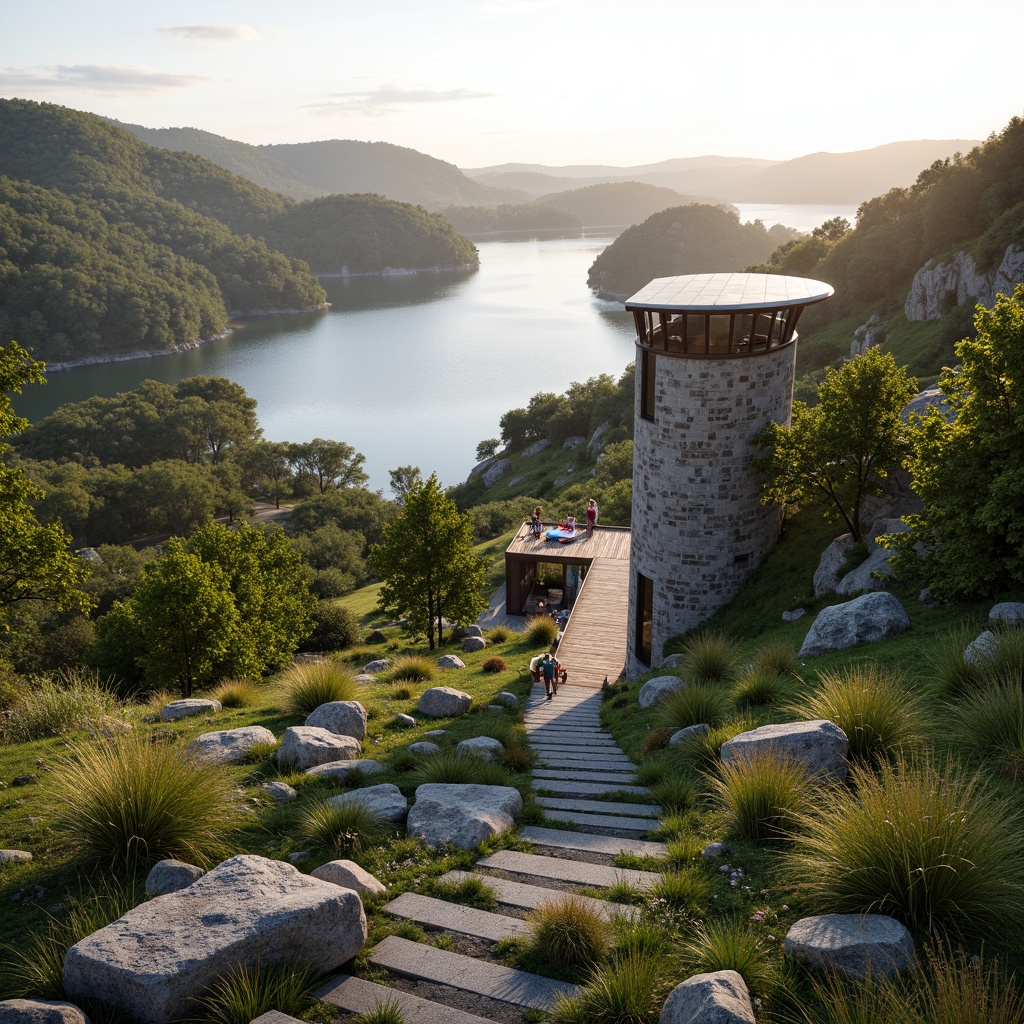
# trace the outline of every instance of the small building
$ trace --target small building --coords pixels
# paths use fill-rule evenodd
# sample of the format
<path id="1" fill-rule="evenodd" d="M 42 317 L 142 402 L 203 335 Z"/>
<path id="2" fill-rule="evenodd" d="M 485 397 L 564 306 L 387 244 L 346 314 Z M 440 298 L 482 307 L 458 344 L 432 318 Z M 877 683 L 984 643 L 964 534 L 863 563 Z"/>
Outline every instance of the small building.
<path id="1" fill-rule="evenodd" d="M 762 482 L 752 463 L 759 453 L 751 441 L 769 421 L 788 424 L 791 418 L 798 321 L 804 308 L 830 298 L 834 288 L 816 280 L 763 274 L 721 273 L 655 279 L 624 303 L 635 317 L 637 336 L 633 492 L 626 674 L 634 677 L 661 663 L 665 641 L 706 621 L 716 610 L 731 601 L 777 540 L 783 509 L 761 505 Z"/>

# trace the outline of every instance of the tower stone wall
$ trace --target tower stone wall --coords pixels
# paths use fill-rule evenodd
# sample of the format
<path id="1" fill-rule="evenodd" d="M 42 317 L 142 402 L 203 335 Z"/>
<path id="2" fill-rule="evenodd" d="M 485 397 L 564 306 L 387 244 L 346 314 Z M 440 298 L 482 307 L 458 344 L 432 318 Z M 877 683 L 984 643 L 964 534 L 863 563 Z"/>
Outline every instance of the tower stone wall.
<path id="1" fill-rule="evenodd" d="M 791 344 L 759 354 L 736 358 L 681 358 L 662 353 L 648 353 L 655 361 L 653 420 L 641 417 L 641 372 L 636 374 L 631 561 L 627 673 L 633 677 L 661 663 L 665 641 L 706 621 L 714 611 L 731 601 L 777 540 L 781 524 L 782 508 L 760 504 L 761 479 L 751 463 L 760 453 L 751 440 L 770 421 L 790 423 L 797 345 Z M 651 633 L 651 667 L 637 657 L 638 573 L 653 581 L 653 617 Z"/>

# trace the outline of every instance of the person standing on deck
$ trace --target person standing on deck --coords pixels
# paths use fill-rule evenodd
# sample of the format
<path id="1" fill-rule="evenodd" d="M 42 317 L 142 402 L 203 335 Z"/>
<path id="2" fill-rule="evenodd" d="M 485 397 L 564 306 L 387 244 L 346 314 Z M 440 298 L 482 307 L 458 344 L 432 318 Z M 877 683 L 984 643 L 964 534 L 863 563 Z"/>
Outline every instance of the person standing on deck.
<path id="1" fill-rule="evenodd" d="M 586 514 L 586 530 L 588 539 L 592 537 L 598 516 L 598 508 L 594 499 L 589 499 Z"/>

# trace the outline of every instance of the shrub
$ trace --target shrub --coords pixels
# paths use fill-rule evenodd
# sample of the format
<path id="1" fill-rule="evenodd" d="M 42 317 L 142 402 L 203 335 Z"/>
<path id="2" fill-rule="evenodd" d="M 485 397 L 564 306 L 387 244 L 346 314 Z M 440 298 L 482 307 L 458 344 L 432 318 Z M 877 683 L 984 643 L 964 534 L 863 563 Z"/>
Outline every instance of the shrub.
<path id="1" fill-rule="evenodd" d="M 245 679 L 230 679 L 221 681 L 209 696 L 213 699 L 218 700 L 224 708 L 229 709 L 242 708 L 252 706 L 259 702 L 261 695 L 261 689 L 256 683 Z"/>
<path id="2" fill-rule="evenodd" d="M 767 673 L 751 668 L 741 674 L 734 684 L 731 692 L 732 698 L 736 703 L 751 706 L 758 706 L 775 703 L 789 694 L 792 688 L 791 677 Z"/>
<path id="3" fill-rule="evenodd" d="M 20 742 L 65 734 L 85 727 L 88 719 L 115 716 L 122 710 L 114 691 L 100 681 L 97 673 L 86 670 L 65 670 L 52 676 L 31 678 L 26 686 L 20 690 L 7 730 L 10 740 Z"/>
<path id="4" fill-rule="evenodd" d="M 281 682 L 285 690 L 281 707 L 286 714 L 305 718 L 320 705 L 335 701 L 348 701 L 356 699 L 358 688 L 351 671 L 336 661 L 330 660 L 321 662 L 298 663 L 290 667 L 283 675 Z"/>
<path id="5" fill-rule="evenodd" d="M 408 785 L 412 787 L 431 783 L 454 784 L 476 783 L 486 785 L 511 785 L 511 779 L 507 770 L 500 765 L 477 756 L 468 754 L 458 754 L 453 751 L 443 751 L 439 754 L 428 755 L 407 775 Z"/>
<path id="6" fill-rule="evenodd" d="M 805 766 L 797 761 L 780 757 L 769 751 L 762 751 L 719 766 L 720 777 L 711 779 L 712 786 L 724 810 L 731 829 L 746 839 L 757 841 L 781 838 L 792 829 L 797 814 L 806 807 L 809 788 Z"/>
<path id="7" fill-rule="evenodd" d="M 784 643 L 770 643 L 758 648 L 751 662 L 750 669 L 754 673 L 762 675 L 783 677 L 796 675 L 801 667 L 801 663 L 797 651 L 789 645 Z"/>
<path id="8" fill-rule="evenodd" d="M 533 953 L 547 963 L 559 967 L 591 967 L 603 958 L 611 943 L 611 931 L 607 920 L 578 896 L 567 894 L 545 903 L 530 913 L 527 918 L 531 926 L 530 946 Z"/>
<path id="9" fill-rule="evenodd" d="M 500 657 L 493 656 L 485 660 L 482 666 L 483 671 L 491 673 L 499 673 L 507 670 L 507 663 Z"/>
<path id="10" fill-rule="evenodd" d="M 531 647 L 549 647 L 556 640 L 558 632 L 558 625 L 550 616 L 538 615 L 527 620 L 525 630 L 527 639 Z"/>
<path id="11" fill-rule="evenodd" d="M 644 738 L 642 746 L 642 752 L 644 756 L 648 755 L 655 751 L 664 749 L 668 747 L 672 731 L 667 728 L 657 728 L 651 732 Z"/>
<path id="12" fill-rule="evenodd" d="M 682 960 L 697 973 L 731 970 L 740 974 L 751 992 L 757 995 L 768 995 L 779 986 L 781 979 L 774 951 L 741 919 L 718 918 L 696 925 L 693 935 L 682 943 L 680 952 Z"/>
<path id="13" fill-rule="evenodd" d="M 662 1006 L 673 983 L 666 975 L 661 958 L 651 955 L 632 954 L 624 956 L 601 970 L 574 996 L 557 996 L 550 1017 L 551 1024 L 658 1024 Z"/>
<path id="14" fill-rule="evenodd" d="M 1017 927 L 1024 911 L 1024 839 L 1021 835 L 1019 815 L 986 788 L 981 776 L 969 774 L 954 762 L 938 768 L 929 756 L 911 760 L 899 757 L 894 765 L 883 762 L 876 773 L 855 766 L 852 772 L 853 789 L 830 789 L 819 792 L 816 809 L 798 816 L 802 829 L 787 860 L 793 876 L 820 912 L 889 914 L 920 934 L 945 931 L 984 934 Z"/>
<path id="15" fill-rule="evenodd" d="M 358 619 L 349 609 L 339 604 L 327 601 L 319 601 L 312 611 L 312 633 L 303 648 L 313 652 L 327 652 L 345 650 L 360 642 L 361 638 L 361 631 Z"/>
<path id="16" fill-rule="evenodd" d="M 419 683 L 433 680 L 437 672 L 437 667 L 430 658 L 416 655 L 405 655 L 395 660 L 386 673 L 385 679 L 392 682 L 402 682 Z"/>
<path id="17" fill-rule="evenodd" d="M 387 834 L 387 824 L 381 817 L 368 809 L 364 803 L 354 802 L 341 805 L 333 805 L 322 802 L 306 809 L 298 819 L 295 828 L 295 835 L 299 840 L 336 853 L 356 853 L 367 848 L 382 839 Z"/>
<path id="18" fill-rule="evenodd" d="M 34 931 L 21 939 L 18 946 L 2 946 L 9 958 L 4 965 L 6 995 L 10 997 L 64 1000 L 63 965 L 68 949 L 77 942 L 121 917 L 146 898 L 139 883 L 122 888 L 112 881 L 105 880 L 81 895 L 67 895 L 62 900 L 59 916 L 46 912 L 45 931 Z"/>
<path id="19" fill-rule="evenodd" d="M 231 781 L 220 766 L 187 756 L 181 747 L 151 743 L 132 735 L 101 744 L 72 746 L 70 756 L 53 770 L 53 785 L 60 805 L 53 827 L 73 851 L 87 861 L 114 871 L 144 869 L 161 859 L 173 858 L 204 866 L 228 853 L 227 841 L 238 821 L 231 807 Z"/>
<path id="20" fill-rule="evenodd" d="M 736 642 L 722 632 L 714 630 L 701 630 L 683 643 L 682 675 L 690 682 L 716 682 L 725 681 L 731 678 L 735 670 L 737 659 L 737 647 Z"/>
<path id="21" fill-rule="evenodd" d="M 649 888 L 648 893 L 653 908 L 660 902 L 673 912 L 694 913 L 706 902 L 710 894 L 711 885 L 707 876 L 702 872 L 692 867 L 681 870 L 663 872 L 659 880 Z"/>
<path id="22" fill-rule="evenodd" d="M 698 724 L 714 725 L 724 721 L 730 710 L 730 703 L 728 695 L 721 687 L 713 683 L 694 682 L 672 691 L 662 699 L 657 708 L 658 718 L 670 729 L 674 731 Z"/>
<path id="23" fill-rule="evenodd" d="M 811 719 L 829 719 L 843 729 L 849 740 L 849 757 L 873 765 L 901 748 L 917 742 L 927 723 L 927 714 L 921 699 L 904 686 L 899 676 L 874 664 L 857 664 L 838 672 L 822 672 L 817 690 L 791 709 Z"/>
<path id="24" fill-rule="evenodd" d="M 196 1015 L 195 1020 L 208 1024 L 247 1024 L 268 1011 L 275 1010 L 295 1018 L 313 1002 L 313 995 L 321 980 L 321 973 L 314 964 L 292 962 L 283 963 L 239 965 L 217 979 L 194 999 Z"/>
<path id="25" fill-rule="evenodd" d="M 955 707 L 949 709 L 953 734 L 981 753 L 1007 756 L 1024 754 L 1024 691 L 1019 680 L 998 683 L 973 691 Z"/>

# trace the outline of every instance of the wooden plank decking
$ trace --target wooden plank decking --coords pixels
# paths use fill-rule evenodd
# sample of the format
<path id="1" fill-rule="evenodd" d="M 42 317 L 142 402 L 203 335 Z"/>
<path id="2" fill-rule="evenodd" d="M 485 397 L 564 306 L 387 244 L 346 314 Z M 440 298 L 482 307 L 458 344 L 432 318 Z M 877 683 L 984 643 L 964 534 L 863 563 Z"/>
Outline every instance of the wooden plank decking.
<path id="1" fill-rule="evenodd" d="M 585 528 L 580 528 L 576 541 L 566 544 L 546 540 L 543 536 L 539 539 L 534 539 L 528 524 L 524 524 L 510 543 L 506 551 L 507 556 L 525 556 L 548 564 L 577 563 L 600 558 L 624 559 L 629 562 L 630 528 L 596 526 L 592 538 L 587 538 Z M 545 530 L 553 528 L 556 523 L 544 523 Z"/>
<path id="2" fill-rule="evenodd" d="M 613 683 L 623 670 L 627 651 L 627 629 L 629 586 L 629 533 L 625 530 L 625 557 L 597 557 L 590 567 L 557 650 L 557 656 L 568 672 L 569 684 L 599 688 L 606 676 Z"/>

